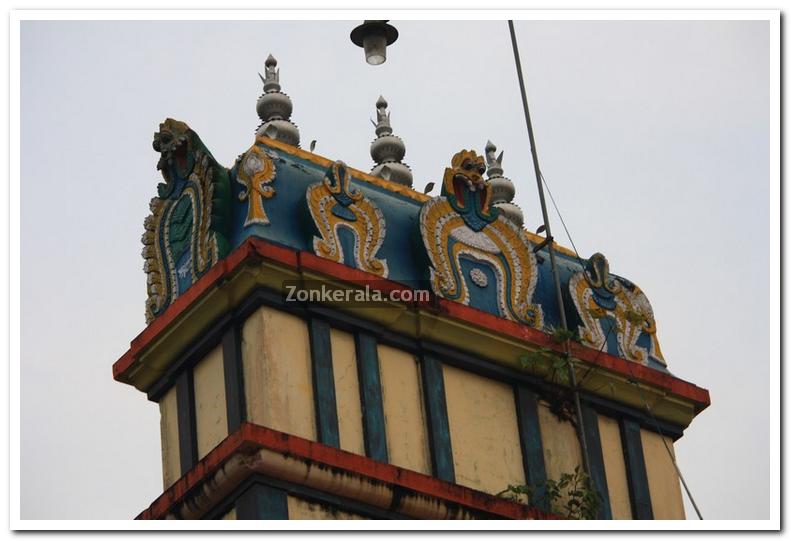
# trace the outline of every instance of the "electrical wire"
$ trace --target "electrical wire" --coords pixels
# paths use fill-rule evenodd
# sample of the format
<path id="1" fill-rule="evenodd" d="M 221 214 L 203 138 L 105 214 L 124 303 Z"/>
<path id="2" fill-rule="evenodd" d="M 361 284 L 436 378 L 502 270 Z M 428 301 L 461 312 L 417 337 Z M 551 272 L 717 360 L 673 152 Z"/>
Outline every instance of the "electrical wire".
<path id="1" fill-rule="evenodd" d="M 592 372 L 597 368 L 596 363 L 603 350 L 607 344 L 610 335 L 615 325 L 611 325 L 599 349 L 590 366 L 582 378 L 579 382 L 580 387 L 584 383 Z"/>
<path id="2" fill-rule="evenodd" d="M 574 242 L 572 238 L 568 228 L 562 216 L 548 184 L 544 177 L 543 172 L 540 171 L 540 176 L 543 183 L 546 188 L 548 194 L 558 216 L 575 254 L 578 261 L 583 268 L 585 267 Z"/>
<path id="3" fill-rule="evenodd" d="M 560 319 L 561 326 L 564 331 L 568 331 L 565 309 L 562 294 L 560 276 L 556 261 L 547 207 L 546 206 L 538 156 L 530 114 L 521 62 L 513 20 L 508 20 L 508 24 L 517 75 L 534 169 L 539 197 L 547 240 L 547 246 Z M 576 416 L 578 421 L 576 429 L 581 449 L 583 471 L 590 473 L 590 462 L 578 386 L 573 364 L 569 362 L 568 367 L 569 381 L 573 397 Z M 570 359 L 568 341 L 565 341 L 564 346 L 566 359 Z"/>
<path id="4" fill-rule="evenodd" d="M 627 361 L 626 365 L 629 371 L 631 378 L 631 382 L 638 390 L 645 409 L 649 416 L 651 422 L 661 438 L 669 457 L 691 503 L 699 519 L 703 521 L 703 517 L 679 467 L 673 453 L 668 445 L 664 434 L 648 403 L 642 388 L 632 370 L 631 363 Z M 560 220 L 569 241 L 580 264 L 584 267 L 583 262 L 579 255 L 569 230 L 554 198 L 550 188 L 541 171 L 540 176 L 556 212 Z M 610 326 L 608 333 L 594 360 L 594 364 L 602 352 L 607 343 L 608 337 L 614 326 Z M 594 367 L 591 367 L 581 380 L 580 385 L 585 381 L 592 371 Z"/>
<path id="5" fill-rule="evenodd" d="M 627 366 L 631 376 L 631 383 L 637 388 L 647 412 L 648 413 L 652 423 L 661 437 L 665 448 L 671 460 L 676 472 L 699 519 L 703 520 L 702 515 L 690 490 L 682 474 L 674 456 L 668 444 L 659 424 L 652 411 L 644 394 L 643 390 L 632 371 L 628 361 Z"/>
<path id="6" fill-rule="evenodd" d="M 530 143 L 534 167 L 538 182 L 539 194 L 547 239 L 552 239 L 542 188 L 542 183 L 550 198 L 579 263 L 584 271 L 585 265 L 580 257 L 573 239 L 545 178 L 539 166 L 521 66 L 513 21 L 509 20 L 508 24 L 520 87 L 521 94 Z M 637 387 L 646 410 L 654 427 L 661 437 L 667 452 L 678 476 L 699 518 L 703 520 L 702 515 L 682 474 L 673 454 L 636 378 L 633 373 L 628 360 L 627 367 L 631 375 L 631 380 Z M 585 433 L 583 427 L 580 403 L 578 393 L 579 385 L 576 381 L 573 366 L 569 365 L 579 422 L 578 431 L 586 470 L 588 470 L 588 457 Z M 559 278 L 555 262 L 553 247 L 554 239 L 547 246 L 550 257 L 558 298 L 558 302 L 563 328 L 567 330 L 565 311 L 561 296 Z M 605 347 L 610 333 L 613 327 L 611 326 L 599 351 L 594 360 L 594 364 Z M 588 370 L 582 381 L 590 375 L 592 369 Z M 568 346 L 566 344 L 566 356 L 570 359 Z"/>

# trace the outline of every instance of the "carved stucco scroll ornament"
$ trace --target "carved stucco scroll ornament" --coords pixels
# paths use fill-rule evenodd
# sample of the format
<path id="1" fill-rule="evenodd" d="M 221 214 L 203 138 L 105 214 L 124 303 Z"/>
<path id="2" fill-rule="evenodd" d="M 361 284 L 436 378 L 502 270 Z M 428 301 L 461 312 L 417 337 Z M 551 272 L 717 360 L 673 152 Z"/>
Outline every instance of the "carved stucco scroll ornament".
<path id="1" fill-rule="evenodd" d="M 313 248 L 315 253 L 324 258 L 343 263 L 348 255 L 352 257 L 356 268 L 383 277 L 388 277 L 388 265 L 385 259 L 376 257 L 385 237 L 386 227 L 384 216 L 378 207 L 359 190 L 351 187 L 351 175 L 347 166 L 341 161 L 336 161 L 328 168 L 322 181 L 307 187 L 306 194 L 308 209 L 319 234 L 313 238 Z M 354 242 L 351 254 L 345 254 L 341 240 L 341 233 L 344 229 L 353 236 Z"/>
<path id="2" fill-rule="evenodd" d="M 607 333 L 614 333 L 617 340 L 619 355 L 632 361 L 646 364 L 650 358 L 662 365 L 666 364 L 661 351 L 656 334 L 656 323 L 651 305 L 644 293 L 633 283 L 618 276 L 610 275 L 608 261 L 602 254 L 596 253 L 586 262 L 584 270 L 574 273 L 569 282 L 569 291 L 582 322 L 579 328 L 579 334 L 584 344 L 597 349 L 601 347 L 607 339 Z M 602 324 L 608 318 L 612 326 L 606 333 Z M 637 344 L 641 336 L 645 336 L 644 345 Z"/>
<path id="3" fill-rule="evenodd" d="M 420 212 L 420 232 L 430 263 L 430 278 L 433 291 L 441 297 L 470 305 L 470 288 L 465 277 L 470 277 L 471 283 L 481 289 L 494 288 L 490 294 L 495 298 L 498 316 L 539 328 L 543 326 L 543 313 L 540 305 L 532 303 L 532 298 L 537 282 L 537 264 L 525 231 L 499 215 L 499 211 L 491 205 L 491 186 L 485 182 L 482 176 L 486 169 L 483 158 L 472 151 L 463 150 L 454 156 L 450 168 L 445 169 L 441 194 L 425 203 Z M 474 266 L 473 270 L 465 273 L 462 265 Z M 485 273 L 492 273 L 488 280 Z"/>
<path id="4" fill-rule="evenodd" d="M 275 190 L 272 184 L 275 179 L 276 170 L 274 162 L 261 147 L 254 145 L 241 157 L 238 167 L 236 181 L 245 188 L 238 196 L 240 201 L 248 201 L 248 209 L 245 221 L 244 227 L 254 224 L 268 225 L 270 223 L 264 208 L 264 200 L 272 198 L 275 194 Z"/>
<path id="5" fill-rule="evenodd" d="M 196 134 L 185 123 L 167 118 L 155 134 L 153 146 L 161 155 L 157 166 L 166 182 L 158 184 L 158 195 L 150 201 L 151 214 L 144 220 L 143 247 L 144 269 L 147 275 L 146 321 L 150 322 L 159 315 L 181 294 L 213 265 L 229 251 L 227 232 L 230 216 L 228 171 L 217 163 Z"/>

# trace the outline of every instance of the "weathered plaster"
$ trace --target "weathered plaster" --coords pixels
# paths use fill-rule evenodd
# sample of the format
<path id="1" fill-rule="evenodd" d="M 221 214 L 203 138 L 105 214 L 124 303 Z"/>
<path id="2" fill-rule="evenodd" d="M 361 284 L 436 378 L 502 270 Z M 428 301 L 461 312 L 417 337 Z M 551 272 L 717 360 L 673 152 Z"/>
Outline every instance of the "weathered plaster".
<path id="1" fill-rule="evenodd" d="M 315 413 L 314 409 L 308 331 L 306 323 L 300 318 L 269 307 L 261 307 L 245 321 L 242 332 L 242 349 L 248 421 L 309 439 L 316 440 Z"/>
<path id="2" fill-rule="evenodd" d="M 504 383 L 483 377 L 445 364 L 443 369 L 455 473 L 457 483 L 493 494 L 503 491 L 510 485 L 525 485 L 514 396 L 512 387 Z"/>

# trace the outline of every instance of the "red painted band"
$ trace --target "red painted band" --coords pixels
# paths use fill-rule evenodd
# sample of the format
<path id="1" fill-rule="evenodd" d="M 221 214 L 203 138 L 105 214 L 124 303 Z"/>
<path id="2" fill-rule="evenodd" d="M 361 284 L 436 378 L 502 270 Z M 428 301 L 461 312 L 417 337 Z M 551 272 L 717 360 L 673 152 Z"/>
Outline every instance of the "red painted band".
<path id="1" fill-rule="evenodd" d="M 230 277 L 241 264 L 250 258 L 259 257 L 303 271 L 317 272 L 332 278 L 359 284 L 375 282 L 377 287 L 388 291 L 397 290 L 406 291 L 411 289 L 397 282 L 380 278 L 364 271 L 322 258 L 308 252 L 292 250 L 257 238 L 248 238 L 227 257 L 219 262 L 178 298 L 131 342 L 130 348 L 113 366 L 113 378 L 123 382 L 124 375 L 135 363 L 139 354 L 194 302 L 206 292 L 224 279 Z M 701 411 L 711 404 L 708 390 L 658 370 L 578 344 L 571 344 L 571 354 L 575 357 L 616 373 L 624 377 L 664 389 L 675 395 L 695 402 L 697 411 Z M 551 335 L 539 330 L 451 301 L 439 298 L 432 294 L 429 302 L 413 302 L 406 305 L 441 313 L 463 322 L 469 323 L 539 346 L 562 352 L 564 346 L 553 341 Z"/>
<path id="2" fill-rule="evenodd" d="M 194 467 L 154 501 L 150 506 L 135 518 L 142 520 L 163 519 L 181 503 L 187 493 L 206 480 L 226 461 L 237 452 L 248 453 L 264 448 L 293 457 L 317 463 L 421 494 L 479 511 L 496 515 L 506 519 L 561 519 L 562 517 L 465 487 L 392 465 L 378 462 L 366 457 L 340 450 L 336 448 L 251 423 L 243 423 L 237 431 L 227 437 Z"/>

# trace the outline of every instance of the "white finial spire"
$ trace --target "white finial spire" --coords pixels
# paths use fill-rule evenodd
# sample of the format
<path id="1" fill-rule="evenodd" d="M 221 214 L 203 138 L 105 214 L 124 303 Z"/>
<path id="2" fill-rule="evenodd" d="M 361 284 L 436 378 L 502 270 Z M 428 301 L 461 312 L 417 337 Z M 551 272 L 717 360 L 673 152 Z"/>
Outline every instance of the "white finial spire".
<path id="1" fill-rule="evenodd" d="M 256 136 L 263 136 L 278 140 L 298 147 L 300 138 L 298 127 L 290 119 L 293 108 L 292 100 L 281 91 L 279 80 L 279 69 L 277 69 L 277 61 L 270 53 L 265 62 L 265 75 L 258 74 L 263 83 L 264 94 L 260 96 L 257 102 L 257 110 L 261 123 L 256 132 Z"/>
<path id="2" fill-rule="evenodd" d="M 490 178 L 502 176 L 503 171 L 502 166 L 502 161 L 504 152 L 502 150 L 498 157 L 494 157 L 497 149 L 495 145 L 489 140 L 486 145 L 485 150 L 486 159 L 488 167 L 487 172 L 487 176 Z"/>
<path id="3" fill-rule="evenodd" d="M 386 111 L 388 104 L 386 100 L 380 95 L 376 103 L 377 115 L 377 122 L 374 123 L 376 136 L 388 135 L 392 135 L 392 129 L 390 123 L 390 113 Z"/>
<path id="4" fill-rule="evenodd" d="M 497 147 L 490 141 L 487 141 L 485 148 L 485 154 L 488 167 L 487 172 L 488 182 L 492 187 L 492 196 L 491 203 L 500 210 L 503 215 L 520 227 L 523 225 L 524 219 L 522 210 L 516 204 L 512 203 L 515 193 L 515 188 L 513 182 L 509 179 L 503 176 L 502 162 L 504 152 L 500 152 L 499 156 L 496 156 Z"/>
<path id="5" fill-rule="evenodd" d="M 388 102 L 380 95 L 376 103 L 377 120 L 374 124 L 377 137 L 371 144 L 370 152 L 372 159 L 378 164 L 372 169 L 371 174 L 412 187 L 413 179 L 411 171 L 407 165 L 401 162 L 405 155 L 405 144 L 400 138 L 394 135 L 390 122 L 390 114 L 387 110 Z"/>
<path id="6" fill-rule="evenodd" d="M 273 92 L 280 91 L 281 88 L 279 84 L 279 70 L 275 69 L 277 65 L 277 61 L 270 53 L 265 62 L 265 72 L 266 76 L 262 77 L 259 75 L 264 83 L 264 92 Z"/>

